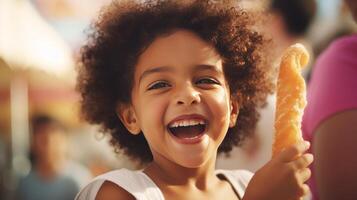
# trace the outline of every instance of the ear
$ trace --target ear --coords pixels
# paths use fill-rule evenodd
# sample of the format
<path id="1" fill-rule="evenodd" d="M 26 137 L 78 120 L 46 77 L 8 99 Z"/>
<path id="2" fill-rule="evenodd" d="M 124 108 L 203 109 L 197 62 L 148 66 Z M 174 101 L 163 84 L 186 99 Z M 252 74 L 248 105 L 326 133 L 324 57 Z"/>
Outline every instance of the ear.
<path id="1" fill-rule="evenodd" d="M 131 134 L 138 135 L 141 131 L 140 126 L 137 119 L 135 111 L 132 105 L 126 104 L 121 104 L 117 106 L 117 114 L 119 118 L 124 125 Z"/>
<path id="2" fill-rule="evenodd" d="M 233 98 L 230 103 L 231 103 L 230 110 L 230 120 L 229 127 L 231 128 L 235 126 L 236 124 L 236 123 L 238 116 L 239 112 L 239 108 L 238 101 Z"/>

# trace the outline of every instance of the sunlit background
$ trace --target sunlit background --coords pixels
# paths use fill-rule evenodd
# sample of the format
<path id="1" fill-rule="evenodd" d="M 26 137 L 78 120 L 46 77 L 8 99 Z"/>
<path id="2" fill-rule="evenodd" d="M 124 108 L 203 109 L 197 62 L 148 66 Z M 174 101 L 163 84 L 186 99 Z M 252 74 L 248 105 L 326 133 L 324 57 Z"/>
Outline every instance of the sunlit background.
<path id="1" fill-rule="evenodd" d="M 102 6 L 109 3 L 109 0 L 0 0 L 0 199 L 12 199 L 18 178 L 27 174 L 30 170 L 31 165 L 28 157 L 29 145 L 30 119 L 32 115 L 39 113 L 45 113 L 58 119 L 69 127 L 70 137 L 69 158 L 89 171 L 94 176 L 112 169 L 124 167 L 135 169 L 136 165 L 123 156 L 115 154 L 107 142 L 108 138 L 99 133 L 97 127 L 90 126 L 79 118 L 79 96 L 75 90 L 75 68 L 80 48 L 86 41 L 86 31 Z M 319 0 L 315 19 L 309 31 L 301 38 L 310 48 L 313 58 L 317 56 L 335 36 L 349 33 L 356 29 L 352 24 L 347 10 L 339 0 Z M 217 164 L 218 168 L 242 168 L 255 171 L 269 160 L 271 154 L 272 132 L 272 121 L 274 117 L 274 106 L 269 104 L 262 111 L 262 119 L 254 136 L 248 139 L 242 147 L 234 150 L 230 158 L 220 157 Z M 264 10 L 267 6 L 267 1 L 251 0 L 242 1 L 242 5 L 248 9 Z"/>

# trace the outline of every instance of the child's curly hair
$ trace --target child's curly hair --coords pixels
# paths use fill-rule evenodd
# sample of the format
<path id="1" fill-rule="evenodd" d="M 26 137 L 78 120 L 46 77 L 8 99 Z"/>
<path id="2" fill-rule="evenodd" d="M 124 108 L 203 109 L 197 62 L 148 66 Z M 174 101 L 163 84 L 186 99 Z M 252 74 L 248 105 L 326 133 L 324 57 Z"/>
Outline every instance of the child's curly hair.
<path id="1" fill-rule="evenodd" d="M 225 138 L 218 151 L 227 153 L 232 150 L 233 145 L 238 145 L 244 137 L 252 133 L 259 117 L 257 108 L 265 103 L 267 95 L 273 90 L 272 71 L 266 60 L 263 56 L 266 48 L 267 40 L 253 29 L 255 22 L 255 15 L 249 13 L 236 6 L 227 6 L 233 5 L 231 1 L 212 1 L 206 0 L 182 1 L 178 0 L 162 1 L 158 0 L 141 2 L 135 1 L 115 1 L 104 10 L 96 23 L 87 43 L 82 49 L 77 88 L 81 95 L 81 107 L 84 118 L 91 123 L 101 125 L 101 132 L 108 132 L 112 135 L 111 143 L 117 150 L 121 149 L 130 157 L 145 163 L 150 162 L 153 157 L 143 134 L 135 135 L 129 133 L 118 118 L 116 112 L 117 105 L 131 102 L 131 93 L 135 68 L 138 58 L 154 39 L 165 34 L 169 34 L 176 30 L 181 29 L 192 31 L 205 41 L 213 46 L 223 59 L 224 74 L 229 85 L 232 99 L 238 100 L 240 107 L 238 119 L 235 127 L 229 129 Z"/>

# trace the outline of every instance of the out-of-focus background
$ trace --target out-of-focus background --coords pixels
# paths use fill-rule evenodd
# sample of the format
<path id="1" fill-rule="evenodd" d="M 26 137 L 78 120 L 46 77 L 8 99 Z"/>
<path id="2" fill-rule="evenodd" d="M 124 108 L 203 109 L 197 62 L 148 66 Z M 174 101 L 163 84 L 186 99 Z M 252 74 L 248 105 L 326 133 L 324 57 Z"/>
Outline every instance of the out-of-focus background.
<path id="1" fill-rule="evenodd" d="M 111 0 L 0 0 L 0 199 L 14 199 L 16 191 L 21 179 L 31 173 L 31 161 L 30 157 L 31 141 L 31 122 L 32 116 L 39 115 L 49 116 L 57 120 L 66 127 L 67 136 L 66 155 L 66 162 L 71 163 L 70 171 L 76 176 L 80 187 L 93 177 L 101 173 L 117 168 L 125 167 L 134 169 L 136 165 L 122 155 L 115 153 L 108 143 L 108 138 L 98 132 L 98 128 L 87 124 L 79 118 L 79 96 L 75 90 L 75 68 L 80 48 L 86 41 L 86 32 L 89 28 L 90 22 L 97 16 L 101 6 L 108 4 Z M 267 12 L 272 16 L 262 28 L 267 34 L 271 36 L 276 45 L 275 52 L 278 56 L 285 47 L 296 42 L 301 42 L 308 47 L 312 56 L 309 66 L 303 73 L 308 83 L 309 74 L 315 58 L 329 43 L 333 38 L 353 32 L 356 28 L 351 21 L 351 16 L 341 0 L 317 0 L 315 7 L 316 12 L 312 12 L 311 22 L 292 34 L 286 30 L 286 22 L 269 0 L 242 0 L 241 4 L 248 9 Z M 261 110 L 262 118 L 257 127 L 256 134 L 247 140 L 242 147 L 234 149 L 229 157 L 223 156 L 218 159 L 217 167 L 233 169 L 241 168 L 250 170 L 254 172 L 270 159 L 273 129 L 274 111 L 274 96 L 271 95 L 267 106 Z"/>

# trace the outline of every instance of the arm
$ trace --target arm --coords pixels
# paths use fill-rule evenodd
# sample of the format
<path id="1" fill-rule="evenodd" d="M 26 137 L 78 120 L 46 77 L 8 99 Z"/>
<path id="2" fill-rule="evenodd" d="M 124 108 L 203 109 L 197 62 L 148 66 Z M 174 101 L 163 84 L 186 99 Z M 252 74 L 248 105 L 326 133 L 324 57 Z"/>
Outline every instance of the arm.
<path id="1" fill-rule="evenodd" d="M 119 200 L 117 199 L 124 200 L 135 200 L 135 198 L 125 190 L 117 185 L 109 181 L 105 181 L 99 190 L 95 199 L 98 200 Z"/>
<path id="2" fill-rule="evenodd" d="M 355 199 L 357 196 L 357 130 L 357 109 L 355 110 L 345 111 L 328 118 L 321 123 L 314 133 L 314 145 L 313 152 L 315 156 L 315 160 L 313 166 L 315 170 L 318 193 L 321 200 L 350 199 Z"/>

